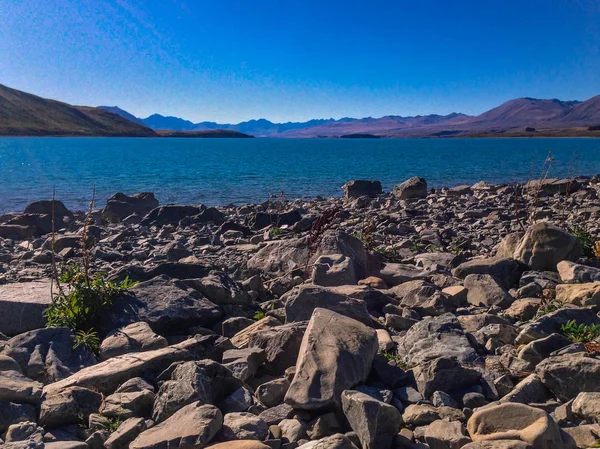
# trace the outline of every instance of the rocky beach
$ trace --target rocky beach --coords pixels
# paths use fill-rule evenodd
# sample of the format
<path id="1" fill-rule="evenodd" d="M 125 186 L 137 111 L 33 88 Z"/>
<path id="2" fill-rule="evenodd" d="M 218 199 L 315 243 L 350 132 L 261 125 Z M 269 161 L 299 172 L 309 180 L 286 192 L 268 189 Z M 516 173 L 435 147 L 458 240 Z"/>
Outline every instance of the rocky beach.
<path id="1" fill-rule="evenodd" d="M 431 190 L 423 178 L 414 177 L 383 193 L 380 182 L 353 180 L 343 186 L 344 197 L 288 200 L 281 194 L 262 203 L 238 206 L 162 205 L 153 193 L 116 194 L 88 211 L 69 211 L 59 199 L 32 202 L 22 211 L 0 215 L 0 440 L 5 448 L 91 449 L 190 449 L 195 448 L 270 449 L 564 449 L 600 447 L 600 243 L 600 176 L 530 181 L 526 186 L 478 184 Z M 86 333 L 76 326 L 55 326 L 53 295 L 74 298 L 78 274 L 65 283 L 63 274 L 72 263 L 82 267 L 83 288 L 110 292 Z M 72 302 L 68 307 L 73 320 L 88 312 Z"/>

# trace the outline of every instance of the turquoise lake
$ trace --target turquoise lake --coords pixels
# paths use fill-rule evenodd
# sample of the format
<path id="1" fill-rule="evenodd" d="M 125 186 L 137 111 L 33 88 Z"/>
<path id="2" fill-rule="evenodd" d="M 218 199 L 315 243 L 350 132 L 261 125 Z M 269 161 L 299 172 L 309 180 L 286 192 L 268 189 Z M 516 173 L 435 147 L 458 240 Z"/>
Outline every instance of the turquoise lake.
<path id="1" fill-rule="evenodd" d="M 119 191 L 129 194 L 141 191 L 153 191 L 162 204 L 173 203 L 220 205 L 265 201 L 270 195 L 283 191 L 287 198 L 342 195 L 341 186 L 350 179 L 380 180 L 386 190 L 414 175 L 426 178 L 430 187 L 470 184 L 483 180 L 494 183 L 511 183 L 528 180 L 533 161 L 535 174 L 539 174 L 541 166 L 549 151 L 553 151 L 554 161 L 551 174 L 556 177 L 567 175 L 572 156 L 576 153 L 578 160 L 576 175 L 592 175 L 600 173 L 600 139 L 551 139 L 547 138 L 499 139 L 204 139 L 179 138 L 22 138 L 1 137 L 0 142 L 0 212 L 21 211 L 31 200 L 50 199 L 55 186 L 57 198 L 73 209 L 85 210 L 96 185 L 97 208 L 103 206 L 107 197 Z"/>

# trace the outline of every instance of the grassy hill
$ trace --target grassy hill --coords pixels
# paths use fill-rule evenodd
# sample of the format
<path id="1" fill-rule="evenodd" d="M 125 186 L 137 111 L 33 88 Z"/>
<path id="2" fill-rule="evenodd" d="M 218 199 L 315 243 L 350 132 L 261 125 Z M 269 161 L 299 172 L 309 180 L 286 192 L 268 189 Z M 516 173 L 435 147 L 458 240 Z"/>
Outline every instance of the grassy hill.
<path id="1" fill-rule="evenodd" d="M 126 119 L 117 114 L 98 108 L 82 106 L 74 106 L 61 102 L 43 98 L 7 87 L 0 84 L 0 135 L 25 136 L 156 136 L 155 132 L 144 126 Z"/>

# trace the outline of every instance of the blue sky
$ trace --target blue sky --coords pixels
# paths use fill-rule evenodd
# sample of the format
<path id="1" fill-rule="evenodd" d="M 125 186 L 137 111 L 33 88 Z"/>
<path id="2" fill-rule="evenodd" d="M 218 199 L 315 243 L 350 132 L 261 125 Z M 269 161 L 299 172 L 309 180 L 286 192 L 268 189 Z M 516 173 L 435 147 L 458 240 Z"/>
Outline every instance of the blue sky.
<path id="1" fill-rule="evenodd" d="M 512 98 L 524 96 L 584 100 L 600 93 L 600 0 L 413 0 L 409 1 L 293 0 L 0 0 L 0 83 L 46 97 L 84 105 L 118 105 L 142 118 L 154 112 L 200 121 L 236 122 L 261 117 L 276 121 L 353 117 L 461 112 L 475 115 Z"/>

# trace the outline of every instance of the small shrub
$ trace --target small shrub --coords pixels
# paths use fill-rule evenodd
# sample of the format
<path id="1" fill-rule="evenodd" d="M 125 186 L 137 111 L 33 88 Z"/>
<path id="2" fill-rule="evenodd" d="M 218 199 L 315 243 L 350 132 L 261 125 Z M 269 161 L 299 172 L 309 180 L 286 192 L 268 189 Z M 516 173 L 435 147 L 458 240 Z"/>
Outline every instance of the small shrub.
<path id="1" fill-rule="evenodd" d="M 536 316 L 539 317 L 556 311 L 564 307 L 566 303 L 565 301 L 557 300 L 555 296 L 555 290 L 551 289 L 544 289 L 541 296 L 541 302 L 538 308 Z"/>
<path id="2" fill-rule="evenodd" d="M 567 323 L 561 326 L 561 331 L 572 341 L 578 343 L 583 343 L 590 342 L 600 336 L 600 325 L 596 324 L 590 325 L 583 324 L 579 324 L 574 320 L 572 320 Z"/>
<path id="3" fill-rule="evenodd" d="M 588 259 L 592 259 L 597 257 L 595 249 L 596 249 L 596 244 L 598 243 L 588 231 L 578 226 L 573 226 L 569 228 L 569 232 L 578 239 L 582 248 L 582 255 Z"/>
<path id="4" fill-rule="evenodd" d="M 257 321 L 258 321 L 266 317 L 266 315 L 264 311 L 258 311 L 253 317 L 254 320 Z"/>
<path id="5" fill-rule="evenodd" d="M 95 354 L 97 355 L 100 343 L 100 339 L 97 333 L 91 329 L 88 331 L 84 331 L 80 330 L 75 333 L 74 344 L 73 349 L 77 349 L 79 347 L 85 348 Z"/>
<path id="6" fill-rule="evenodd" d="M 269 230 L 269 236 L 272 237 L 276 237 L 282 234 L 283 233 L 282 229 L 278 227 L 274 227 L 273 229 Z"/>

